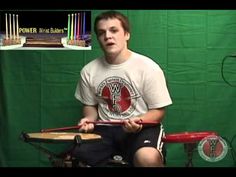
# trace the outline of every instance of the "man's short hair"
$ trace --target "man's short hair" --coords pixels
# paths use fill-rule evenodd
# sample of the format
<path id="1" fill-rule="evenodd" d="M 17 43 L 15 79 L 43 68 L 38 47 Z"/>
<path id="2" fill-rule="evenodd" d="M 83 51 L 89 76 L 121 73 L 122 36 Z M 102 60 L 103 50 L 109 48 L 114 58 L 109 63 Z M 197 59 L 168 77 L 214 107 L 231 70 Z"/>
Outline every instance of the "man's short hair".
<path id="1" fill-rule="evenodd" d="M 97 25 L 99 21 L 105 19 L 105 20 L 110 19 L 117 19 L 121 22 L 122 28 L 123 26 L 124 31 L 130 33 L 130 28 L 129 21 L 127 17 L 121 13 L 117 11 L 108 11 L 104 12 L 98 15 L 95 20 L 94 25 L 94 30 L 97 36 Z"/>

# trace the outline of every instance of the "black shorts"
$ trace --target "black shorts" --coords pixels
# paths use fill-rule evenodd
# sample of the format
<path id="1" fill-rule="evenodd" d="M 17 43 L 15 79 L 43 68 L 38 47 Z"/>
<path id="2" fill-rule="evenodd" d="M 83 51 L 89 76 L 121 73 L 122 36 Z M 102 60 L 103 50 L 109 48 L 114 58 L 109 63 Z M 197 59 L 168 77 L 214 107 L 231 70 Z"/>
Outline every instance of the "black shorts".
<path id="1" fill-rule="evenodd" d="M 110 126 L 102 125 L 96 126 L 93 133 L 102 135 L 102 139 L 99 141 L 88 143 L 83 143 L 75 147 L 71 155 L 75 157 L 80 161 L 92 166 L 98 166 L 110 158 L 118 153 L 128 162 L 132 165 L 133 161 L 133 157 L 135 153 L 139 148 L 144 147 L 154 147 L 160 152 L 163 157 L 165 163 L 165 156 L 166 152 L 165 149 L 164 144 L 161 140 L 164 135 L 164 130 L 161 123 L 157 126 L 151 126 L 143 127 L 142 131 L 135 133 L 126 133 L 121 126 Z"/>

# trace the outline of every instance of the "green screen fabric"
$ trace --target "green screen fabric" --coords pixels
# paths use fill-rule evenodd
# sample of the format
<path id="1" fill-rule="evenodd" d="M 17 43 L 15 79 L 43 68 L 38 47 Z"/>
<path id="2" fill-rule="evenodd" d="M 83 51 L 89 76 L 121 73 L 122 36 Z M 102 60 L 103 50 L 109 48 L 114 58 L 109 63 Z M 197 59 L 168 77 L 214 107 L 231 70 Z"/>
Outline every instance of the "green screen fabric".
<path id="1" fill-rule="evenodd" d="M 167 133 L 206 131 L 216 131 L 220 136 L 230 140 L 236 133 L 235 125 L 236 109 L 236 88 L 225 83 L 221 76 L 221 64 L 223 57 L 236 52 L 236 11 L 225 10 L 127 10 L 120 10 L 129 17 L 131 25 L 131 38 L 128 46 L 134 51 L 147 55 L 159 64 L 164 71 L 171 96 L 174 104 L 169 106 L 163 123 Z M 45 155 L 28 144 L 23 142 L 19 137 L 22 131 L 29 132 L 38 132 L 44 128 L 74 126 L 82 116 L 82 105 L 75 99 L 74 94 L 80 71 L 85 64 L 101 54 L 95 35 L 93 34 L 92 51 L 70 51 L 12 50 L 0 51 L 0 166 L 7 167 L 52 166 Z M 183 167 L 187 160 L 187 156 L 181 143 L 167 144 L 167 166 L 174 167 Z M 230 152 L 221 161 L 212 163 L 203 160 L 196 150 L 193 157 L 193 166 L 204 167 L 219 167 L 236 166 Z M 232 57 L 225 62 L 225 76 L 230 83 L 236 85 L 236 58 Z M 67 148 L 67 144 L 48 144 L 47 147 L 57 152 Z M 92 10 L 92 21 L 97 14 L 101 10 Z"/>

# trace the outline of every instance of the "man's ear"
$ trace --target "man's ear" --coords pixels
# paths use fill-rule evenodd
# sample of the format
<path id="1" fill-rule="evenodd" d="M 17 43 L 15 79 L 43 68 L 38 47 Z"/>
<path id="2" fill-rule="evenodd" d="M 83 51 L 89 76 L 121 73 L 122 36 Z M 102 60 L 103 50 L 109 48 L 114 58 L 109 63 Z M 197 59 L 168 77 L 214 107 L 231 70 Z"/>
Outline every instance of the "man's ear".
<path id="1" fill-rule="evenodd" d="M 126 32 L 125 34 L 127 42 L 130 38 L 130 33 Z"/>

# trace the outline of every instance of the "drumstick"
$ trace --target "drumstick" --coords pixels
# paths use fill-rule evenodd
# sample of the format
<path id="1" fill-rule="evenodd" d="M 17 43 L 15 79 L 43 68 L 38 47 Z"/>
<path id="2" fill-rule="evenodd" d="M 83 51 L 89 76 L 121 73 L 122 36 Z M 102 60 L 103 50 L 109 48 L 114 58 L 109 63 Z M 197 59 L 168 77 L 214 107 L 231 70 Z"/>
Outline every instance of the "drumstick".
<path id="1" fill-rule="evenodd" d="M 41 132 L 46 132 L 61 131 L 66 130 L 79 129 L 83 126 L 82 125 L 78 125 L 76 126 L 64 127 L 60 128 L 44 129 L 41 130 Z M 88 121 L 85 123 L 93 123 L 94 125 L 99 124 L 103 124 L 118 125 L 123 125 L 124 123 L 124 121 Z M 160 122 L 152 121 L 141 121 L 139 122 L 135 122 L 142 125 L 156 125 Z"/>

